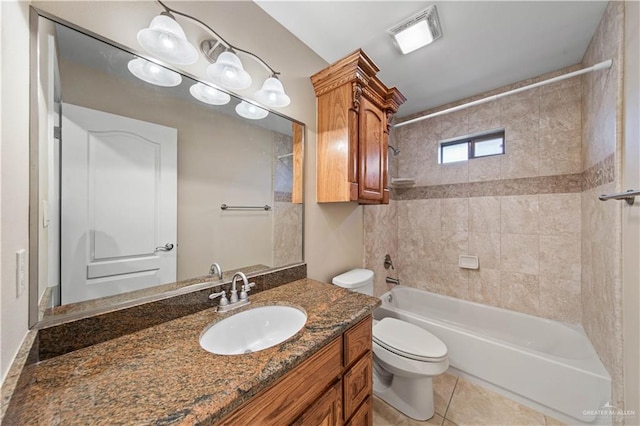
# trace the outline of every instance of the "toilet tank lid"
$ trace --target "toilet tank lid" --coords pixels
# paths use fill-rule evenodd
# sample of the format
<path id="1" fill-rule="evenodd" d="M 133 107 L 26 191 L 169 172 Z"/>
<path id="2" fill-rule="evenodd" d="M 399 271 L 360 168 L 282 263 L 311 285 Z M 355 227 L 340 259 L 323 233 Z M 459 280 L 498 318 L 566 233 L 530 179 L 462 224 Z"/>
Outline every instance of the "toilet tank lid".
<path id="1" fill-rule="evenodd" d="M 354 269 L 337 276 L 333 278 L 332 283 L 341 287 L 346 288 L 356 288 L 367 284 L 373 278 L 374 274 L 372 270 L 364 269 Z"/>

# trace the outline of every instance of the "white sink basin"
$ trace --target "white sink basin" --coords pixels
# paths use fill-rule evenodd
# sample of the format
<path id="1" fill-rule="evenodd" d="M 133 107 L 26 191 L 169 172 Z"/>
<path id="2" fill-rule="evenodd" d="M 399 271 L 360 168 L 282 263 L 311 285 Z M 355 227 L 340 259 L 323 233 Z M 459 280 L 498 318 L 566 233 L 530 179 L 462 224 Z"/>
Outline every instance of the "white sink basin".
<path id="1" fill-rule="evenodd" d="M 284 341 L 294 335 L 305 325 L 307 318 L 306 313 L 299 309 L 289 306 L 264 306 L 243 311 L 214 324 L 203 332 L 200 337 L 200 346 L 209 352 L 222 355 L 232 355 L 249 353 L 259 351 L 273 346 Z"/>

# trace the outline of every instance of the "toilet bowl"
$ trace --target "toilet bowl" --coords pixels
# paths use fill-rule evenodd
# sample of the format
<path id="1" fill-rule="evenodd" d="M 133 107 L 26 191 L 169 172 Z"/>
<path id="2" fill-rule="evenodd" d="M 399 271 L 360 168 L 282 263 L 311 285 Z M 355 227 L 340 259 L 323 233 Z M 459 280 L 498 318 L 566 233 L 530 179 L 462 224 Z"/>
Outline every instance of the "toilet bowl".
<path id="1" fill-rule="evenodd" d="M 446 345 L 429 332 L 410 323 L 393 318 L 384 318 L 380 320 L 374 320 L 373 331 L 373 386 L 374 394 L 406 415 L 417 420 L 426 420 L 432 417 L 435 411 L 434 406 L 432 378 L 447 371 L 449 364 Z M 373 271 L 362 269 L 355 269 L 333 278 L 333 284 L 373 296 Z"/>

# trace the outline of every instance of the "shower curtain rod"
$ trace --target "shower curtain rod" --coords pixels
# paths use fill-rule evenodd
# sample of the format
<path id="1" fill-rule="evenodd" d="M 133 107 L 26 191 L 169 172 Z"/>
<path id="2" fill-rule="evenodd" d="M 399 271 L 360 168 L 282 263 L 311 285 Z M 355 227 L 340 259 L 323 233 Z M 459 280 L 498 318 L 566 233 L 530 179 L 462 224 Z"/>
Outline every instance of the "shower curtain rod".
<path id="1" fill-rule="evenodd" d="M 611 67 L 613 63 L 612 58 L 589 67 L 585 68 L 569 73 L 511 90 L 498 94 L 490 96 L 440 111 L 411 119 L 391 126 L 394 128 L 400 127 L 420 121 L 454 112 L 474 106 L 493 101 L 504 97 L 549 84 L 598 70 L 607 69 Z"/>

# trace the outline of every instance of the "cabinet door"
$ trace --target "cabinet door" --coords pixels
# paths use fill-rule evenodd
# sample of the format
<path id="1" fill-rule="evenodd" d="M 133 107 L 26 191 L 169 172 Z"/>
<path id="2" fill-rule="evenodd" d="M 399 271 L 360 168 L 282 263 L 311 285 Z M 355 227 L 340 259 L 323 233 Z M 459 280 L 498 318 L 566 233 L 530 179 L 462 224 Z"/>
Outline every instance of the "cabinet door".
<path id="1" fill-rule="evenodd" d="M 365 401 L 359 408 L 347 424 L 347 426 L 371 426 L 373 423 L 373 410 L 372 401 L 370 397 L 365 400 Z"/>
<path id="2" fill-rule="evenodd" d="M 359 157 L 358 180 L 358 200 L 362 203 L 383 203 L 387 178 L 387 145 L 386 118 L 381 110 L 366 98 L 362 97 L 360 102 L 359 121 L 359 140 L 358 151 Z"/>
<path id="3" fill-rule="evenodd" d="M 341 419 L 342 415 L 341 411 L 342 403 L 341 393 L 342 385 L 341 381 L 338 381 L 330 388 L 313 404 L 292 424 L 299 426 L 337 426 L 342 424 Z"/>

